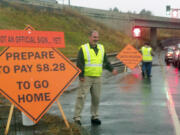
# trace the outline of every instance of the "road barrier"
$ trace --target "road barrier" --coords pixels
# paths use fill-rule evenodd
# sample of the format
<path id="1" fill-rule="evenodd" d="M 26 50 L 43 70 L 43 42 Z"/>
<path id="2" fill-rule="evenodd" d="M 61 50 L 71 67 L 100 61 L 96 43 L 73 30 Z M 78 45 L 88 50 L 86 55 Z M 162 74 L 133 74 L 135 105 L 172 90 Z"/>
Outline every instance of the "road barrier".
<path id="1" fill-rule="evenodd" d="M 119 67 L 118 70 L 120 73 L 124 71 L 125 65 L 120 61 L 116 59 L 117 52 L 113 53 L 107 54 L 108 59 L 110 59 L 111 63 L 113 66 L 114 67 Z M 70 58 L 71 61 L 75 63 L 77 60 L 77 58 Z"/>

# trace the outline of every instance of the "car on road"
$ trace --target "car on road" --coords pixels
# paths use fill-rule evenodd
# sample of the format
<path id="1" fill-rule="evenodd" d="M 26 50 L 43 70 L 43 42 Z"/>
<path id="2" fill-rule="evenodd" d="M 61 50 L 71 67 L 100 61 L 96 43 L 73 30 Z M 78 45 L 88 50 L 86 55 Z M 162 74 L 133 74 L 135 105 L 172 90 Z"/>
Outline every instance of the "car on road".
<path id="1" fill-rule="evenodd" d="M 165 61 L 167 65 L 168 65 L 173 62 L 173 55 L 174 51 L 171 49 L 167 49 L 166 53 L 165 54 Z"/>
<path id="2" fill-rule="evenodd" d="M 178 44 L 173 52 L 173 58 L 172 62 L 175 67 L 177 67 L 180 63 L 180 44 Z"/>

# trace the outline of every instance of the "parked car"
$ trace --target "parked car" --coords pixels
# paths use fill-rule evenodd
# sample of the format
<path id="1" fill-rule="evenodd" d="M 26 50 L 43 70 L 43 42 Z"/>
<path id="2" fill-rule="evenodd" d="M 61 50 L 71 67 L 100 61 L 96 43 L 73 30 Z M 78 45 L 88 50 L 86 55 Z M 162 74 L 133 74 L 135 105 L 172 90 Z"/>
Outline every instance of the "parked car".
<path id="1" fill-rule="evenodd" d="M 167 50 L 166 51 L 170 49 L 173 50 L 175 50 L 177 46 L 175 45 L 168 45 L 170 46 L 165 46 L 164 45 L 163 50 Z"/>
<path id="2" fill-rule="evenodd" d="M 173 58 L 172 62 L 175 67 L 179 66 L 180 62 L 180 44 L 178 44 L 173 52 Z"/>
<path id="3" fill-rule="evenodd" d="M 167 65 L 168 65 L 173 62 L 173 53 L 174 53 L 172 49 L 168 49 L 165 54 L 165 61 Z"/>

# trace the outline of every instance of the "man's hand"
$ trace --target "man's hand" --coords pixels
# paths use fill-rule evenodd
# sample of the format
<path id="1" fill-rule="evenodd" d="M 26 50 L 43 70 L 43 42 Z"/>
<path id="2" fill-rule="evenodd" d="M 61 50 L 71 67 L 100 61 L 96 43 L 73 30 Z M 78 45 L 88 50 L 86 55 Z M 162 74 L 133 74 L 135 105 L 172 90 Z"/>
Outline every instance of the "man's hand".
<path id="1" fill-rule="evenodd" d="M 118 73 L 118 72 L 115 68 L 112 72 L 113 75 L 117 75 Z"/>

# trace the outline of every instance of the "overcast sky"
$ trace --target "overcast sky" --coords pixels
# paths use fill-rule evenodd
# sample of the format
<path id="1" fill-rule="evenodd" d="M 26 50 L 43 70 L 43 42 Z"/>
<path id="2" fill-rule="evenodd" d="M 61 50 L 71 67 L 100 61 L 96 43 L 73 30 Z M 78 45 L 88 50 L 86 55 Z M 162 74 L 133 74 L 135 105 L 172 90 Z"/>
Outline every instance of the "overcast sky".
<path id="1" fill-rule="evenodd" d="M 173 8 L 178 8 L 180 9 L 180 0 L 70 0 L 71 5 L 85 7 L 100 9 L 103 9 L 108 10 L 111 8 L 117 7 L 120 10 L 118 11 L 127 12 L 129 11 L 138 13 L 143 9 L 151 11 L 153 15 L 158 16 L 166 16 L 166 5 L 170 5 L 172 9 Z M 58 0 L 61 4 L 64 1 L 64 4 L 68 4 L 68 0 Z M 179 17 L 180 15 L 180 11 L 179 12 Z"/>

